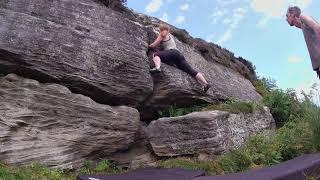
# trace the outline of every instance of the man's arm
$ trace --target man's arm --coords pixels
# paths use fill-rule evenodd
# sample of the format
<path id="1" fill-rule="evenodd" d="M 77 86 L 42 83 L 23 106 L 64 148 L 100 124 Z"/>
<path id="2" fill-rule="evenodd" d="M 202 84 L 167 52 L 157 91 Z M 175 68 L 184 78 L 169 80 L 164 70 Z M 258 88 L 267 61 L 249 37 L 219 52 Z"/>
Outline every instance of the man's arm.
<path id="1" fill-rule="evenodd" d="M 153 43 L 149 45 L 149 47 L 154 48 L 160 44 L 162 40 L 162 38 L 160 34 L 159 34 L 157 38 Z"/>
<path id="2" fill-rule="evenodd" d="M 320 24 L 316 21 L 310 16 L 302 14 L 300 17 L 302 21 L 303 21 L 315 31 L 315 33 L 317 33 L 320 37 Z"/>

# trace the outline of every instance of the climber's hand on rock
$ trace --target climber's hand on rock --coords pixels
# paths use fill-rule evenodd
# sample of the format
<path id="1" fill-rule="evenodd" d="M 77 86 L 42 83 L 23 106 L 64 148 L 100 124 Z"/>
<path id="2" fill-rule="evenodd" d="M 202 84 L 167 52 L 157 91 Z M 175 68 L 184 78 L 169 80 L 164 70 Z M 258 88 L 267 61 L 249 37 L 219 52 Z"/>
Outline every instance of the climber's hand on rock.
<path id="1" fill-rule="evenodd" d="M 148 47 L 148 51 L 153 51 L 154 50 L 154 46 L 153 48 L 150 44 Z"/>

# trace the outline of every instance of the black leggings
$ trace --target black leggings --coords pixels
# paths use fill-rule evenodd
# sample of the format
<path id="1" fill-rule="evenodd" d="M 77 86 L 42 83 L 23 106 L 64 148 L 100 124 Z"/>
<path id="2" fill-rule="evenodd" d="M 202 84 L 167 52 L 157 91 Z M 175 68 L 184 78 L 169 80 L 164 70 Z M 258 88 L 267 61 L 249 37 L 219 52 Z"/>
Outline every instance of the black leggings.
<path id="1" fill-rule="evenodd" d="M 154 53 L 154 56 L 159 56 L 162 62 L 167 63 L 165 64 L 171 65 L 175 64 L 178 68 L 194 77 L 199 73 L 193 69 L 188 63 L 185 59 L 184 57 L 178 50 L 174 49 L 169 49 L 171 50 L 167 50 L 159 51 Z"/>

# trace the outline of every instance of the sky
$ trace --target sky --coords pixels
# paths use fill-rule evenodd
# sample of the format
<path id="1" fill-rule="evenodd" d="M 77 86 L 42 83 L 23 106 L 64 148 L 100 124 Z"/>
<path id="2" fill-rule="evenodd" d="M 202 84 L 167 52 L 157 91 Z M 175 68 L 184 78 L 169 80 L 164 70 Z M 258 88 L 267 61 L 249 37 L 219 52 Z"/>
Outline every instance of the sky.
<path id="1" fill-rule="evenodd" d="M 310 0 L 127 0 L 127 6 L 137 12 L 156 17 L 179 28 L 185 29 L 194 37 L 201 38 L 205 40 L 219 45 L 233 52 L 236 56 L 240 56 L 250 61 L 255 65 L 258 76 L 274 79 L 279 88 L 286 89 L 291 88 L 299 92 L 302 90 L 308 93 L 313 89 L 313 93 L 317 93 L 320 98 L 320 80 L 317 79 L 316 74 L 312 69 L 310 58 L 304 39 L 302 31 L 287 24 L 285 17 L 288 6 L 296 5 L 300 7 L 304 13 L 311 15 L 320 22 L 320 0 Z M 315 90 L 311 87 L 316 83 Z"/>

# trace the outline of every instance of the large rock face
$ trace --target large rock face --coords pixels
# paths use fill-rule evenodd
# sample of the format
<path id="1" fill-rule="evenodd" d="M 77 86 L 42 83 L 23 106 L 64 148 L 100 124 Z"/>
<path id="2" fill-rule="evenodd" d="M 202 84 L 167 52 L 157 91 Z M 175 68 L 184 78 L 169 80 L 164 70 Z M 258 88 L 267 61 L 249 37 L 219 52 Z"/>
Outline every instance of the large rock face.
<path id="1" fill-rule="evenodd" d="M 111 107 L 107 105 L 98 104 L 89 98 L 81 95 L 71 93 L 68 89 L 60 85 L 54 84 L 41 84 L 34 80 L 21 78 L 12 74 L 0 79 L 0 159 L 8 163 L 16 163 L 20 164 L 29 163 L 33 161 L 55 167 L 70 168 L 78 168 L 82 165 L 84 160 L 107 157 L 118 151 L 127 149 L 134 141 L 140 125 L 139 112 L 135 109 L 123 106 L 117 107 Z"/>
<path id="2" fill-rule="evenodd" d="M 216 49 L 210 56 L 204 56 L 202 50 L 204 45 L 198 43 L 193 47 L 192 39 L 184 42 L 179 35 L 179 30 L 174 29 L 174 34 L 178 37 L 177 41 L 178 47 L 185 56 L 188 62 L 197 70 L 203 73 L 209 82 L 213 85 L 211 90 L 206 94 L 201 93 L 201 86 L 191 77 L 182 71 L 170 66 L 163 66 L 164 72 L 158 77 L 152 77 L 149 72 L 149 63 L 146 54 L 147 44 L 154 40 L 155 33 L 150 33 L 150 27 L 154 29 L 154 25 L 145 26 L 144 21 L 136 14 L 121 13 L 108 8 L 98 1 L 86 0 L 53 1 L 49 0 L 7 0 L 0 2 L 0 70 L 6 73 L 13 73 L 43 82 L 52 82 L 61 84 L 67 87 L 73 92 L 85 95 L 100 103 L 111 105 L 127 105 L 133 107 L 138 107 L 142 110 L 147 109 L 155 110 L 172 104 L 183 105 L 188 105 L 204 101 L 213 103 L 231 96 L 244 100 L 257 100 L 261 98 L 250 82 L 234 68 L 222 65 L 216 60 L 223 59 L 232 64 L 230 59 L 223 50 Z M 246 69 L 241 62 L 237 60 L 239 67 Z M 154 21 L 155 25 L 160 21 Z"/>
<path id="3" fill-rule="evenodd" d="M 0 3 L 0 75 L 14 73 L 21 76 L 10 75 L 0 80 L 0 159 L 10 163 L 28 163 L 36 161 L 52 166 L 67 168 L 78 168 L 84 159 L 107 158 L 115 160 L 122 164 L 153 163 L 154 157 L 147 147 L 143 127 L 140 123 L 138 109 L 145 120 L 152 120 L 156 111 L 174 104 L 184 106 L 204 102 L 215 103 L 233 97 L 249 102 L 262 99 L 251 83 L 255 76 L 252 66 L 246 61 L 217 46 L 191 37 L 184 31 L 173 27 L 172 32 L 175 36 L 177 46 L 191 66 L 198 71 L 202 72 L 212 87 L 207 94 L 202 93 L 201 85 L 193 78 L 175 67 L 162 64 L 163 73 L 152 76 L 149 72 L 150 61 L 146 53 L 147 47 L 156 37 L 155 29 L 161 21 L 136 13 L 118 5 L 108 9 L 111 1 L 96 0 L 3 0 Z M 237 147 L 252 132 L 269 127 L 268 121 L 262 119 L 260 124 L 254 119 L 257 126 L 251 129 L 240 123 L 232 125 L 231 121 L 244 121 L 247 117 L 234 116 L 223 112 L 210 112 L 182 117 L 190 120 L 189 127 L 178 119 L 153 122 L 148 129 L 155 130 L 150 135 L 155 152 L 161 156 L 198 153 L 203 152 L 219 154 L 229 147 Z M 162 134 L 157 130 L 165 128 Z"/>
<path id="4" fill-rule="evenodd" d="M 107 8 L 102 4 L 89 0 L 70 0 L 66 1 L 60 0 L 56 1 L 46 0 L 9 0 L 0 2 L 0 70 L 12 72 L 46 82 L 55 82 L 65 85 L 74 92 L 86 95 L 101 103 L 112 105 L 125 105 L 136 106 L 152 93 L 153 85 L 148 69 L 149 65 L 145 55 L 145 51 L 147 44 L 147 34 L 141 26 L 126 19 L 119 13 Z"/>
<path id="5" fill-rule="evenodd" d="M 184 116 L 169 118 L 162 118 L 156 121 L 154 121 L 148 126 L 147 133 L 154 152 L 159 156 L 199 155 L 219 155 L 230 149 L 236 148 L 244 144 L 245 140 L 251 135 L 253 135 L 263 130 L 274 129 L 275 125 L 274 121 L 268 109 L 264 108 L 263 110 L 250 114 L 231 114 L 227 112 L 218 111 L 196 112 Z"/>

